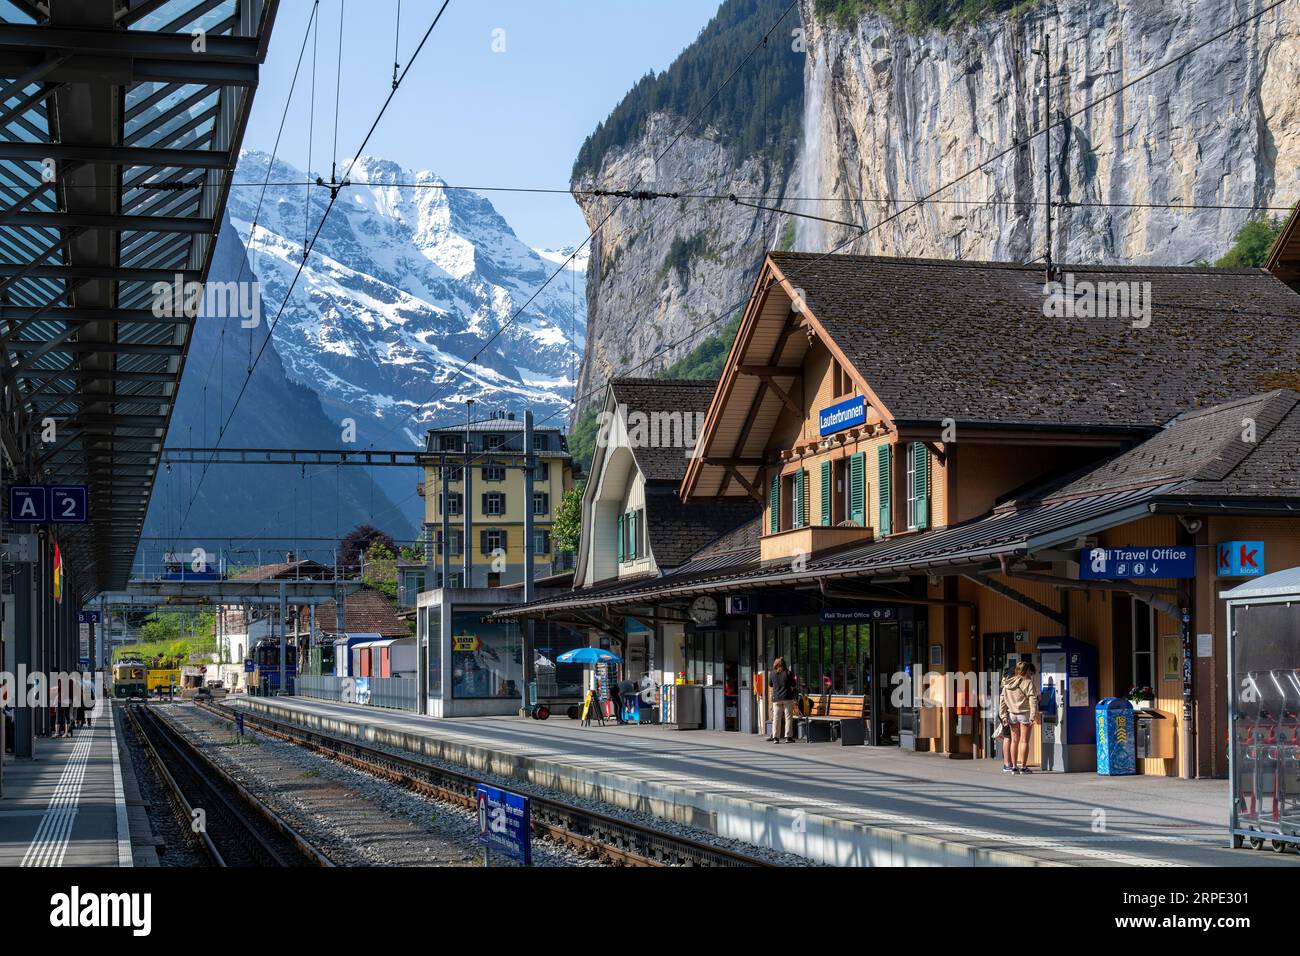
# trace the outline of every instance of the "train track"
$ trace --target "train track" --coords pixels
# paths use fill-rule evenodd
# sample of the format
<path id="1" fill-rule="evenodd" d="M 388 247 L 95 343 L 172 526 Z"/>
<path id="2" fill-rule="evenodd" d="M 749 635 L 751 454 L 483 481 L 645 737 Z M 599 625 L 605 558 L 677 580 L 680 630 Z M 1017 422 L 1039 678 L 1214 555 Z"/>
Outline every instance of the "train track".
<path id="1" fill-rule="evenodd" d="M 303 836 L 208 757 L 168 720 L 147 704 L 133 704 L 126 707 L 127 716 L 161 778 L 177 802 L 186 821 L 204 820 L 196 834 L 212 863 L 221 867 L 243 866 L 276 867 L 314 866 L 331 867 L 333 863 L 312 846 Z"/>
<path id="2" fill-rule="evenodd" d="M 686 837 L 548 798 L 530 795 L 533 832 L 583 852 L 623 865 L 650 867 L 675 866 L 733 867 L 767 867 L 769 862 Z M 480 781 L 473 776 L 366 745 L 353 739 L 334 736 L 244 711 L 245 724 L 271 737 L 299 745 L 370 774 L 412 789 L 471 809 L 477 807 L 476 788 Z M 233 723 L 235 717 L 227 708 L 196 702 L 199 708 Z"/>

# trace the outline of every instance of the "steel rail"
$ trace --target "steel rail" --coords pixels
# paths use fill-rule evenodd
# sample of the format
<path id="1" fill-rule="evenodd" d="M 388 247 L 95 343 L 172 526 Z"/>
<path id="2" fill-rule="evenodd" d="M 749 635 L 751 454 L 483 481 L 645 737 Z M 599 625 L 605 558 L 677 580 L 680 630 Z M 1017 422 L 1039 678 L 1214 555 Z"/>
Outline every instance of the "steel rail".
<path id="1" fill-rule="evenodd" d="M 767 861 L 693 839 L 560 801 L 529 794 L 534 831 L 580 851 L 599 855 L 619 864 L 646 867 L 681 866 L 734 867 L 766 867 L 774 865 Z M 245 711 L 245 725 L 256 727 L 269 736 L 302 746 L 355 768 L 425 794 L 469 808 L 476 807 L 476 786 L 482 781 L 471 775 L 366 745 L 353 739 L 335 736 Z M 230 709 L 195 701 L 198 707 L 229 722 L 236 719 Z"/>
<path id="2" fill-rule="evenodd" d="M 194 810 L 199 808 L 220 822 L 219 839 L 213 840 L 206 826 L 196 831 L 216 866 L 261 865 L 288 867 L 310 865 L 333 867 L 333 863 L 294 828 L 201 751 L 176 725 L 145 703 L 127 706 L 128 717 L 167 785 L 192 821 Z"/>

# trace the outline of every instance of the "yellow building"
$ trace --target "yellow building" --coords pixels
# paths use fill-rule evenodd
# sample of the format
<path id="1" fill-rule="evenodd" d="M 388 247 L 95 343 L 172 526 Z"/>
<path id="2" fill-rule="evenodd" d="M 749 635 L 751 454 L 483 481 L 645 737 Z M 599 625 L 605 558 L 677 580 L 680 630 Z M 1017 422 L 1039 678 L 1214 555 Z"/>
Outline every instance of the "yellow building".
<path id="1" fill-rule="evenodd" d="M 491 417 L 462 426 L 433 429 L 427 433 L 421 493 L 425 500 L 425 532 L 433 547 L 435 576 L 430 588 L 439 586 L 443 543 L 442 462 L 448 463 L 449 586 L 492 587 L 522 582 L 526 546 L 532 547 L 535 577 L 543 577 L 573 568 L 573 555 L 556 551 L 551 532 L 563 495 L 574 483 L 574 470 L 565 437 L 558 428 L 534 428 L 534 452 L 537 461 L 531 501 L 526 501 L 523 461 L 524 423 L 512 413 L 499 412 Z M 463 581 L 465 500 L 464 472 L 467 454 L 472 467 L 469 484 L 471 581 Z M 526 507 L 533 511 L 533 542 L 525 542 Z"/>

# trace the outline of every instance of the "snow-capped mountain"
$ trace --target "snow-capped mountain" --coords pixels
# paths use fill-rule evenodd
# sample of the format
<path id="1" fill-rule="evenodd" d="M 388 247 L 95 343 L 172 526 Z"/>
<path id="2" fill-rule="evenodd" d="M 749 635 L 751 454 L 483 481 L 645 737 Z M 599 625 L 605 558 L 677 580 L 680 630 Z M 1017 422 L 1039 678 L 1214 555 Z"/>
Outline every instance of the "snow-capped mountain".
<path id="1" fill-rule="evenodd" d="M 480 410 L 532 408 L 539 418 L 567 408 L 585 341 L 585 248 L 548 286 L 528 301 L 574 250 L 534 250 L 521 241 L 488 200 L 470 191 L 449 189 L 433 172 L 410 172 L 390 161 L 362 156 L 353 167 L 274 328 L 274 341 L 290 378 L 314 390 L 332 418 L 356 420 L 358 445 L 399 448 L 421 443 L 426 427 L 459 421 L 465 398 L 474 398 Z M 267 323 L 273 322 L 330 198 L 328 187 L 298 185 L 317 178 L 279 160 L 273 164 L 267 189 L 269 155 L 247 150 L 241 156 L 227 210 L 261 284 Z"/>

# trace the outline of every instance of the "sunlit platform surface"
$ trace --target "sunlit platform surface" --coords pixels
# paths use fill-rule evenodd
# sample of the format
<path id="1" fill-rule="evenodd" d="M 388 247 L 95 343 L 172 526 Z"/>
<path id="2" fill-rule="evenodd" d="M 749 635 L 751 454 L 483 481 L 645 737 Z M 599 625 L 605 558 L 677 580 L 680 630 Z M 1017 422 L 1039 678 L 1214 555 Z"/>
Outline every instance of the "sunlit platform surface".
<path id="1" fill-rule="evenodd" d="M 80 728 L 73 737 L 36 738 L 36 760 L 4 759 L 3 797 L 0 801 L 0 866 L 87 867 L 131 866 L 132 858 L 115 729 L 113 707 L 106 706 L 91 728 Z"/>

